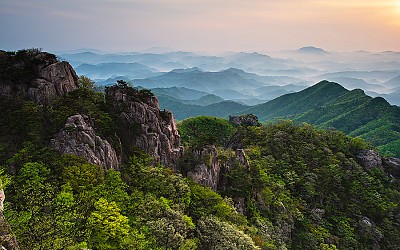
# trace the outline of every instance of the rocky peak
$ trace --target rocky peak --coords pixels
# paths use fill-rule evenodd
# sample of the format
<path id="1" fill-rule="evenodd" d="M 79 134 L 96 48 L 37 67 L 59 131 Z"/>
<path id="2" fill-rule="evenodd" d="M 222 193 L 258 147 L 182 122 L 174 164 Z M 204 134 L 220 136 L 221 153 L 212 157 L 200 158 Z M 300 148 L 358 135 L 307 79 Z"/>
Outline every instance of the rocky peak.
<path id="1" fill-rule="evenodd" d="M 64 154 L 72 154 L 83 157 L 87 161 L 101 166 L 105 169 L 118 169 L 119 167 L 120 161 L 115 150 L 108 141 L 96 135 L 95 131 L 89 117 L 80 115 L 75 115 L 68 118 L 62 130 L 54 136 L 50 143 L 50 146 Z"/>
<path id="2" fill-rule="evenodd" d="M 356 153 L 356 157 L 358 161 L 358 162 L 365 170 L 369 170 L 376 167 L 379 168 L 384 169 L 384 170 L 387 174 L 393 178 L 400 178 L 400 159 L 398 158 L 390 157 L 388 158 L 382 157 L 376 152 L 372 150 L 360 150 L 360 151 Z"/>
<path id="3" fill-rule="evenodd" d="M 176 167 L 182 152 L 180 145 L 180 138 L 175 120 L 172 112 L 166 110 L 160 111 L 158 100 L 149 90 L 138 90 L 124 85 L 120 86 L 116 85 L 106 89 L 106 99 L 108 104 L 111 108 L 112 112 L 116 119 L 119 129 L 118 133 L 125 151 L 128 152 L 133 147 L 138 147 L 164 165 L 174 168 Z"/>
<path id="4" fill-rule="evenodd" d="M 382 159 L 380 155 L 376 152 L 372 150 L 361 150 L 356 154 L 356 158 L 357 158 L 360 164 L 363 168 L 367 170 L 371 169 L 375 167 L 382 168 Z"/>
<path id="5" fill-rule="evenodd" d="M 208 145 L 203 148 L 199 149 L 191 149 L 191 156 L 197 164 L 187 173 L 187 176 L 192 179 L 198 183 L 216 190 L 222 186 L 224 186 L 223 174 L 227 173 L 234 165 L 238 163 L 243 166 L 247 169 L 251 169 L 245 153 L 243 149 L 236 149 L 234 154 L 226 156 L 219 155 L 216 147 L 212 145 Z"/>
<path id="6" fill-rule="evenodd" d="M 229 120 L 233 125 L 240 126 L 259 126 L 260 124 L 256 115 L 252 114 L 245 114 L 247 115 L 233 116 L 229 116 Z"/>
<path id="7" fill-rule="evenodd" d="M 46 104 L 57 96 L 61 96 L 79 87 L 78 82 L 78 78 L 70 63 L 63 61 L 61 62 L 57 60 L 55 55 L 34 49 L 15 52 L 8 52 L 0 51 L 0 64 L 2 67 L 0 70 L 0 95 L 16 98 L 26 98 L 42 104 Z"/>

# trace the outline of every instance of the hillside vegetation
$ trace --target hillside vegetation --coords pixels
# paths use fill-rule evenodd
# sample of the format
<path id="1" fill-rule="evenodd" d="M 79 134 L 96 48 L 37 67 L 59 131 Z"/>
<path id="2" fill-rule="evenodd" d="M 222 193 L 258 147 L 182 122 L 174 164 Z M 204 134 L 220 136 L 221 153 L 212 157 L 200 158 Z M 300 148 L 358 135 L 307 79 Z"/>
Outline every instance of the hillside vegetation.
<path id="1" fill-rule="evenodd" d="M 365 169 L 358 164 L 356 154 L 361 150 L 368 149 L 368 144 L 359 138 L 351 138 L 338 131 L 318 129 L 308 124 L 296 125 L 290 121 L 282 121 L 277 123 L 258 127 L 237 127 L 236 132 L 227 143 L 222 137 L 220 141 L 230 148 L 244 148 L 249 160 L 249 167 L 237 164 L 222 177 L 222 184 L 218 189 L 219 193 L 236 201 L 242 200 L 241 209 L 256 233 L 252 238 L 264 249 L 366 249 L 380 246 L 384 249 L 396 249 L 399 239 L 398 230 L 399 192 L 398 179 L 390 179 L 382 168 Z M 192 141 L 195 134 L 210 135 L 214 134 L 213 125 L 215 121 L 210 118 L 207 126 L 204 117 L 185 120 L 180 126 L 180 130 L 184 131 L 184 136 Z M 220 159 L 224 159 L 231 149 L 226 149 Z M 190 132 L 193 124 L 197 124 L 195 132 Z M 387 240 L 383 245 L 379 243 Z"/>
<path id="2" fill-rule="evenodd" d="M 400 146 L 399 142 L 400 134 L 400 107 L 391 105 L 381 97 L 373 98 L 368 96 L 361 90 L 348 91 L 338 84 L 332 82 L 324 81 L 297 93 L 288 94 L 275 99 L 269 102 L 255 106 L 242 112 L 247 113 L 253 113 L 259 117 L 261 121 L 271 121 L 281 119 L 290 119 L 300 122 L 306 122 L 322 128 L 340 130 L 352 136 L 358 136 L 370 142 L 386 155 L 400 157 Z"/>
<path id="3" fill-rule="evenodd" d="M 180 161 L 172 167 L 162 166 L 159 160 L 146 154 L 143 148 L 123 144 L 127 138 L 141 138 L 145 134 L 155 137 L 160 131 L 143 123 L 128 123 L 126 118 L 132 114 L 124 111 L 133 107 L 150 122 L 170 122 L 169 127 L 176 126 L 167 112 L 159 112 L 160 116 L 151 116 L 157 108 L 146 103 L 157 104 L 151 91 L 134 89 L 121 80 L 105 94 L 95 92 L 91 85 L 80 82 L 80 87 L 43 104 L 23 98 L 0 95 L 0 188 L 4 188 L 7 196 L 3 212 L 22 249 L 169 249 L 174 250 L 221 249 L 397 249 L 400 244 L 400 198 L 399 165 L 389 165 L 388 161 L 396 163 L 398 159 L 384 159 L 382 164 L 372 162 L 368 168 L 359 158 L 361 152 L 371 153 L 369 144 L 359 138 L 350 137 L 339 131 L 320 129 L 308 124 L 299 124 L 289 121 L 253 126 L 233 125 L 221 118 L 203 116 L 184 120 L 179 125 L 182 142 L 175 141 L 174 146 L 184 146 Z M 90 163 L 84 159 L 70 154 L 61 154 L 50 147 L 54 134 L 62 130 L 75 136 L 85 135 L 83 127 L 63 127 L 67 118 L 78 113 L 92 121 L 97 136 L 108 140 L 118 153 L 125 152 L 120 165 L 114 169 Z M 215 189 L 196 183 L 191 175 L 200 165 L 207 174 L 218 176 Z M 377 110 L 387 107 L 381 99 L 371 99 L 377 102 Z M 200 150 L 205 147 L 215 149 L 213 155 Z M 320 89 L 327 87 L 341 90 L 337 85 L 323 84 Z M 0 245 L 9 240 L 1 231 Z M 92 150 L 101 150 L 94 142 L 88 144 Z M 156 148 L 161 144 L 148 144 L 143 146 Z M 110 92 L 114 94 L 118 101 L 111 99 Z M 326 103 L 334 100 L 329 97 L 325 97 Z M 370 124 L 377 127 L 382 124 Z M 237 156 L 240 151 L 242 159 Z M 309 105 L 315 108 L 310 100 Z"/>

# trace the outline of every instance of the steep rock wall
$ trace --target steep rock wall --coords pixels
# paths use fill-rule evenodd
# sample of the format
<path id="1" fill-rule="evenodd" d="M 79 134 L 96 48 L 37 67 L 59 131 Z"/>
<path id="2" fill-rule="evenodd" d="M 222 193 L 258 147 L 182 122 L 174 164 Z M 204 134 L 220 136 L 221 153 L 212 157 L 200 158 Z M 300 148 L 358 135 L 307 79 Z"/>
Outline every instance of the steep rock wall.
<path id="1" fill-rule="evenodd" d="M 50 143 L 50 146 L 55 149 L 64 154 L 72 154 L 83 157 L 85 159 L 90 162 L 101 166 L 105 169 L 119 169 L 120 160 L 115 150 L 108 141 L 97 136 L 89 118 L 90 117 L 79 115 L 75 115 L 68 118 L 62 130 L 54 136 Z"/>
<path id="2" fill-rule="evenodd" d="M 0 95 L 22 99 L 27 98 L 41 104 L 46 104 L 56 97 L 61 96 L 79 87 L 78 82 L 78 78 L 72 66 L 67 62 L 63 61 L 61 62 L 56 59 L 55 55 L 34 50 L 29 50 L 25 52 L 19 52 L 13 54 L 0 51 L 0 60 L 2 68 L 0 71 Z"/>
<path id="3" fill-rule="evenodd" d="M 106 94 L 107 104 L 111 107 L 112 113 L 116 118 L 119 129 L 118 133 L 125 150 L 129 152 L 133 147 L 138 147 L 164 165 L 170 167 L 175 168 L 182 153 L 182 149 L 180 146 L 180 139 L 173 113 L 166 110 L 160 112 L 158 99 L 153 96 L 144 94 L 132 88 L 122 88 L 115 86 L 106 89 Z"/>
<path id="4" fill-rule="evenodd" d="M 233 166 L 235 164 L 239 164 L 243 166 L 248 170 L 250 166 L 245 153 L 243 149 L 236 149 L 234 155 L 222 157 L 218 155 L 218 152 L 215 146 L 211 145 L 212 146 L 206 146 L 201 149 L 191 149 L 191 155 L 196 163 L 192 170 L 188 171 L 187 176 L 192 179 L 198 183 L 211 188 L 215 191 L 220 188 L 224 185 L 222 178 L 224 174 L 228 172 Z"/>

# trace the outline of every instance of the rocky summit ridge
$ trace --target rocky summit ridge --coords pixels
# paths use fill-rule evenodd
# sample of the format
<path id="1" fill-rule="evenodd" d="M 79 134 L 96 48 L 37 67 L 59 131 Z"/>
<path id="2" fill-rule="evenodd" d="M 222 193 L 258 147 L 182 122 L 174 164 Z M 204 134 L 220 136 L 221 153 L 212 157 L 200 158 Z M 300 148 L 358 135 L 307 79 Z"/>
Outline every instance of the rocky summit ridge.
<path id="1" fill-rule="evenodd" d="M 41 104 L 47 104 L 53 99 L 58 96 L 62 96 L 69 92 L 78 88 L 78 78 L 72 66 L 67 61 L 58 61 L 56 57 L 52 54 L 33 49 L 29 50 L 24 50 L 13 53 L 11 52 L 0 51 L 0 95 L 16 98 L 26 98 Z"/>

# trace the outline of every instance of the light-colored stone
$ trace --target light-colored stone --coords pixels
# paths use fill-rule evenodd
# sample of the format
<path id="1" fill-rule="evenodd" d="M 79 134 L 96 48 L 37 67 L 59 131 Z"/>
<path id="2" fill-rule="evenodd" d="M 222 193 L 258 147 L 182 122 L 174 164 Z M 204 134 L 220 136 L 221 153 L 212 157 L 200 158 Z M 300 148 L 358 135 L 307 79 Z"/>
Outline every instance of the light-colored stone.
<path id="1" fill-rule="evenodd" d="M 101 166 L 105 169 L 119 169 L 120 161 L 115 150 L 109 142 L 96 135 L 95 131 L 91 124 L 90 119 L 81 115 L 75 115 L 68 118 L 64 126 L 63 130 L 56 134 L 50 143 L 50 146 L 64 154 L 72 154 L 83 157 L 85 159 L 90 162 Z"/>
<path id="2" fill-rule="evenodd" d="M 5 199 L 4 189 L 1 189 L 0 192 L 0 243 L 0 249 L 13 250 L 19 250 L 19 246 L 17 241 L 15 237 L 12 232 L 11 228 L 7 221 L 2 212 L 3 208 L 3 203 Z"/>
<path id="3" fill-rule="evenodd" d="M 0 192 L 0 212 L 2 212 L 4 207 L 3 204 L 5 200 L 5 194 L 3 189 L 1 189 Z"/>
<path id="4" fill-rule="evenodd" d="M 108 103 L 113 109 L 118 118 L 117 123 L 122 126 L 120 134 L 121 140 L 124 146 L 132 147 L 136 146 L 154 158 L 162 164 L 169 167 L 176 168 L 178 161 L 182 154 L 182 149 L 180 146 L 180 138 L 175 120 L 172 112 L 165 110 L 160 112 L 159 107 L 158 99 L 153 96 L 141 99 L 131 94 L 127 93 L 127 90 L 115 88 L 110 88 L 107 92 L 107 99 L 112 103 Z"/>
<path id="5" fill-rule="evenodd" d="M 56 97 L 63 95 L 78 88 L 78 78 L 73 68 L 68 62 L 62 61 L 63 62 L 58 61 L 54 55 L 44 52 L 33 55 L 31 60 L 37 63 L 28 65 L 23 61 L 15 61 L 13 66 L 17 69 L 32 71 L 32 76 L 27 78 L 22 77 L 11 80 L 7 79 L 0 79 L 0 95 L 3 95 L 15 98 L 27 98 L 41 104 L 46 104 Z M 12 55 L 8 55 L 9 57 L 13 57 Z M 10 59 L 11 61 L 16 59 Z"/>
<path id="6" fill-rule="evenodd" d="M 193 150 L 193 156 L 196 160 L 200 162 L 199 164 L 195 166 L 194 170 L 187 173 L 187 176 L 192 179 L 198 183 L 209 187 L 214 190 L 217 190 L 220 178 L 221 168 L 221 164 L 218 160 L 218 155 L 215 146 L 207 146 L 202 149 L 198 150 Z"/>
<path id="7" fill-rule="evenodd" d="M 236 149 L 235 153 L 237 161 L 242 165 L 246 167 L 248 170 L 250 167 L 249 163 L 246 157 L 246 155 L 243 149 Z"/>

